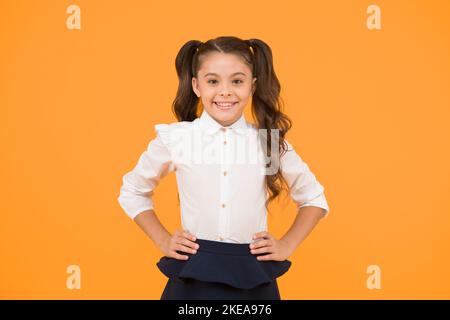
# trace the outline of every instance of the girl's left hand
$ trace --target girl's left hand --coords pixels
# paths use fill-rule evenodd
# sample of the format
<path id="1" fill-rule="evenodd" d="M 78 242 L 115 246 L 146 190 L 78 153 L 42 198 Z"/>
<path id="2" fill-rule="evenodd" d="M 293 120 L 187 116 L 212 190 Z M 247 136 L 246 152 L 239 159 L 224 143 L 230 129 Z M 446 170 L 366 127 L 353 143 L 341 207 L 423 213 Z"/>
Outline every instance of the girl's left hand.
<path id="1" fill-rule="evenodd" d="M 256 257 L 260 261 L 265 261 L 269 260 L 282 261 L 286 260 L 292 253 L 292 250 L 288 243 L 282 239 L 278 240 L 272 235 L 268 232 L 265 231 L 256 233 L 253 237 L 257 241 L 250 244 L 251 253 L 253 254 L 270 253 Z M 263 239 L 257 239 L 261 237 Z"/>

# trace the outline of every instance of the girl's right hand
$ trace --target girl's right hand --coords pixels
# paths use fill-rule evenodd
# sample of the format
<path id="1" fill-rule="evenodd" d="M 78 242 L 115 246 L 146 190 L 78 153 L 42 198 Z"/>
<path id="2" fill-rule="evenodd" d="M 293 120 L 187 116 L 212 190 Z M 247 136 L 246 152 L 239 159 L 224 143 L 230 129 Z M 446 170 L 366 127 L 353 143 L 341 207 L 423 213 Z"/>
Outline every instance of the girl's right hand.
<path id="1" fill-rule="evenodd" d="M 196 253 L 199 246 L 196 242 L 196 236 L 186 231 L 179 229 L 174 232 L 174 234 L 168 237 L 163 243 L 160 249 L 165 255 L 165 256 L 173 258 L 180 260 L 187 260 L 190 256 L 180 254 L 175 251 L 185 252 L 189 253 L 194 254 Z"/>

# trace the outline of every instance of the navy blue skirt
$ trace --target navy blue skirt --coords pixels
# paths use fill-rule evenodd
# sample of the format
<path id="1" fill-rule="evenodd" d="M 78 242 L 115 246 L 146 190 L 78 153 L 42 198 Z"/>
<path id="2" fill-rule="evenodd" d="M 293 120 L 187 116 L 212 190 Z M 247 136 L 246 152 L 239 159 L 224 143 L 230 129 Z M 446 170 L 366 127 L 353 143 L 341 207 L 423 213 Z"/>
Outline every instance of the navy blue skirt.
<path id="1" fill-rule="evenodd" d="M 250 252 L 249 243 L 236 244 L 202 239 L 198 239 L 194 242 L 200 244 L 196 254 L 177 251 L 179 253 L 190 257 L 186 260 L 180 260 L 164 256 L 157 262 L 157 266 L 162 273 L 169 278 L 162 294 L 161 300 L 243 300 L 259 299 L 266 300 L 281 300 L 276 278 L 287 272 L 291 265 L 291 261 L 287 260 L 281 261 L 260 261 Z"/>

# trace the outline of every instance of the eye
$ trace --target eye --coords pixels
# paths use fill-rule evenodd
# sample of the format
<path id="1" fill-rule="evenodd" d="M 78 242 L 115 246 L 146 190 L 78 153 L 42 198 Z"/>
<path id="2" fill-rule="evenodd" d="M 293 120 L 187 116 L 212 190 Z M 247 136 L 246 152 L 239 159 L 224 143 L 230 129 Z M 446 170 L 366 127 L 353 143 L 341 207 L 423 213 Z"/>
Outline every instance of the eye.
<path id="1" fill-rule="evenodd" d="M 211 79 L 207 81 L 207 83 L 214 84 L 218 81 L 217 80 Z M 240 84 L 244 82 L 243 81 L 239 79 L 237 79 L 233 81 L 238 83 L 236 84 Z M 214 81 L 214 83 L 210 82 L 213 81 Z"/>

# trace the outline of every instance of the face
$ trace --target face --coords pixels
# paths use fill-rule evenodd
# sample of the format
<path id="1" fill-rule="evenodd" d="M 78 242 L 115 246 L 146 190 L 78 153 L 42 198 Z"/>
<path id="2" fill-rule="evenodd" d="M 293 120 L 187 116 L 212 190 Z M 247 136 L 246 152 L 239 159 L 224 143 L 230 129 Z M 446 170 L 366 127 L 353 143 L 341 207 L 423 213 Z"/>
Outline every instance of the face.
<path id="1" fill-rule="evenodd" d="M 252 78 L 252 72 L 249 66 L 238 56 L 234 54 L 226 54 L 218 52 L 214 52 L 204 56 L 196 77 L 192 77 L 192 87 L 197 96 L 201 98 L 202 103 L 206 111 L 213 118 L 223 126 L 228 126 L 232 124 L 240 118 L 249 98 L 252 96 L 256 87 L 256 78 Z"/>

